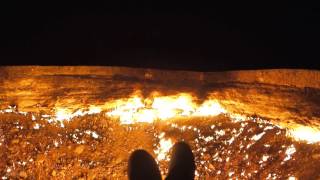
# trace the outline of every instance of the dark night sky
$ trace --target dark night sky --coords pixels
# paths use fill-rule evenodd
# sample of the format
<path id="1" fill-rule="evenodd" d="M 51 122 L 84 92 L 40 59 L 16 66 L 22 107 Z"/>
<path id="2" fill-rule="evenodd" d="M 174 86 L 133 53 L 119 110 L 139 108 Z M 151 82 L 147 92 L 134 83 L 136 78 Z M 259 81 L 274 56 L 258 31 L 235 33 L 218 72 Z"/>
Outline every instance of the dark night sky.
<path id="1" fill-rule="evenodd" d="M 247 1 L 214 1 L 210 4 L 184 1 L 149 1 L 142 2 L 121 2 L 117 3 L 109 1 L 92 3 L 70 2 L 66 3 L 25 1 L 21 2 L 12 2 L 0 5 L 1 17 L 0 54 L 1 64 L 6 65 L 28 64 L 39 65 L 111 65 L 141 67 L 173 69 L 186 69 L 206 71 L 237 69 L 284 68 L 297 68 L 320 69 L 319 57 L 320 9 L 313 3 L 279 1 L 278 3 Z"/>

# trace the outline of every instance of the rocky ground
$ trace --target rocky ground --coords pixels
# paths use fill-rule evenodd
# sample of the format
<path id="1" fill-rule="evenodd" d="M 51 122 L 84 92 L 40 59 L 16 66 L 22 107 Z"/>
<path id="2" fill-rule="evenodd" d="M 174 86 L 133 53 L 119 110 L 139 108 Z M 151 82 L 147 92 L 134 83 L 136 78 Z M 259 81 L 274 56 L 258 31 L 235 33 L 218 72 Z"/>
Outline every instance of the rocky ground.
<path id="1" fill-rule="evenodd" d="M 190 144 L 196 157 L 198 179 L 285 179 L 289 178 L 308 179 L 320 179 L 320 144 L 308 144 L 302 141 L 296 141 L 290 138 L 286 129 L 296 126 L 311 127 L 319 132 L 320 126 L 320 73 L 316 71 L 294 70 L 272 70 L 215 72 L 211 73 L 141 69 L 114 67 L 47 67 L 32 66 L 28 67 L 0 67 L 0 110 L 7 109 L 10 105 L 21 113 L 0 111 L 0 178 L 6 179 L 126 179 L 126 169 L 128 157 L 133 150 L 139 148 L 147 149 L 154 157 L 159 157 L 159 151 L 162 147 L 161 142 L 174 142 L 184 140 Z M 154 91 L 161 92 L 164 96 L 185 92 L 195 95 L 197 101 L 202 102 L 206 99 L 216 99 L 231 114 L 242 114 L 252 118 L 240 121 L 224 115 L 208 118 L 175 119 L 149 124 L 139 123 L 128 125 L 121 125 L 118 120 L 107 117 L 102 113 L 77 117 L 60 124 L 44 114 L 54 115 L 54 108 L 64 108 L 72 111 L 90 106 L 98 106 L 115 99 L 128 97 L 138 89 L 143 97 L 147 97 Z M 159 161 L 161 169 L 165 175 L 169 156 Z"/>
<path id="2" fill-rule="evenodd" d="M 107 118 L 103 114 L 78 117 L 64 123 L 64 127 L 39 115 L 11 113 L 2 113 L 0 117 L 0 174 L 2 179 L 126 179 L 127 162 L 129 154 L 135 149 L 140 148 L 145 149 L 155 157 L 160 146 L 159 140 L 170 140 L 174 142 L 182 140 L 187 141 L 191 146 L 195 155 L 197 164 L 197 179 L 225 179 L 229 178 L 250 179 L 282 179 L 292 177 L 300 179 L 315 179 L 320 178 L 320 146 L 316 144 L 308 144 L 301 142 L 297 142 L 286 136 L 286 131 L 256 117 L 244 121 L 240 121 L 221 115 L 217 117 L 209 118 L 177 119 L 164 122 L 156 122 L 152 124 L 146 124 L 120 125 L 118 120 Z M 170 152 L 164 160 L 159 161 L 162 172 L 166 174 L 167 162 Z"/>

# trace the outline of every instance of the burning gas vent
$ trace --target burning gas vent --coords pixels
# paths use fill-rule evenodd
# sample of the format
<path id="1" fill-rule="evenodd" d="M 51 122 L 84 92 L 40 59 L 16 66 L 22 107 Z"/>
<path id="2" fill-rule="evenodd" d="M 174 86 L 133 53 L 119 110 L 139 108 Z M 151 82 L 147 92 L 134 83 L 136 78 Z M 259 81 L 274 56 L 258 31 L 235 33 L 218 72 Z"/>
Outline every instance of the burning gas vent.
<path id="1" fill-rule="evenodd" d="M 232 72 L 206 73 L 175 71 L 166 71 L 109 67 L 0 67 L 1 76 L 0 153 L 0 174 L 3 179 L 21 178 L 92 179 L 125 179 L 127 162 L 130 152 L 138 148 L 143 148 L 152 153 L 160 165 L 162 173 L 166 174 L 169 158 L 168 154 L 174 142 L 184 140 L 190 144 L 195 155 L 197 167 L 196 179 L 280 179 L 319 178 L 320 138 L 319 122 L 320 98 L 320 73 L 316 71 L 288 70 L 236 71 Z"/>

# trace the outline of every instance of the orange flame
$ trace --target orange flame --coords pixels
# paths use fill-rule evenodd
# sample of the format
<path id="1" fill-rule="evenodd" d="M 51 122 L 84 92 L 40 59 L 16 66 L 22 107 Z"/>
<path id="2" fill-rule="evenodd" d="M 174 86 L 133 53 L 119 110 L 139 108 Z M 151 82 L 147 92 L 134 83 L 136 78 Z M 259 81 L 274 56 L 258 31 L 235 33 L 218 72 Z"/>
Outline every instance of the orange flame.
<path id="1" fill-rule="evenodd" d="M 151 97 L 144 98 L 137 93 L 129 97 L 107 102 L 103 105 L 91 105 L 85 109 L 79 109 L 75 112 L 67 108 L 61 107 L 56 107 L 54 116 L 46 115 L 42 115 L 42 117 L 50 118 L 50 121 L 60 121 L 63 127 L 63 121 L 72 119 L 77 116 L 83 116 L 89 114 L 96 114 L 104 112 L 106 116 L 119 119 L 121 124 L 132 124 L 141 122 L 152 123 L 157 120 L 167 120 L 172 118 L 187 117 L 205 117 L 216 116 L 220 114 L 225 114 L 235 121 L 241 121 L 250 120 L 250 117 L 241 114 L 237 114 L 229 112 L 215 99 L 209 99 L 200 104 L 195 103 L 196 98 L 188 93 L 181 93 L 169 96 L 162 96 L 158 93 L 154 92 Z M 308 143 L 316 143 L 320 142 L 320 131 L 317 127 L 301 126 L 283 127 L 287 129 L 287 136 L 299 141 L 304 141 Z M 15 110 L 10 107 L 8 109 L 0 110 L 0 113 L 6 113 L 15 112 Z"/>
<path id="2" fill-rule="evenodd" d="M 119 118 L 122 124 L 132 124 L 136 122 L 146 122 L 151 123 L 157 120 L 165 120 L 178 117 L 185 117 L 208 116 L 214 116 L 227 112 L 216 100 L 208 100 L 204 102 L 200 105 L 194 102 L 194 98 L 189 94 L 183 93 L 179 93 L 181 94 L 170 96 L 162 96 L 144 99 L 136 96 L 125 100 L 118 100 L 113 103 L 113 110 L 106 113 L 108 116 L 113 117 Z"/>
<path id="3" fill-rule="evenodd" d="M 296 126 L 290 129 L 288 129 L 287 134 L 287 135 L 292 137 L 296 140 L 301 141 L 305 141 L 310 144 L 320 142 L 320 130 L 312 127 L 306 126 L 302 126 Z"/>

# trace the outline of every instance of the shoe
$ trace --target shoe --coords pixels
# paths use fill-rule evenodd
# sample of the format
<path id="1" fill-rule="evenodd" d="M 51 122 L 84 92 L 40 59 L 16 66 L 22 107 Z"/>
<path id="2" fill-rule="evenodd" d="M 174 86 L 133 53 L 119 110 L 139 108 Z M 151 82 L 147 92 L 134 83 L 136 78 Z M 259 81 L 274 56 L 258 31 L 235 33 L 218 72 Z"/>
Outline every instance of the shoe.
<path id="1" fill-rule="evenodd" d="M 149 153 L 144 150 L 135 150 L 131 155 L 129 159 L 128 168 L 128 179 L 131 180 L 162 180 L 158 165 L 154 159 Z"/>
<path id="2" fill-rule="evenodd" d="M 187 143 L 183 142 L 177 142 L 173 147 L 172 154 L 169 167 L 169 172 L 167 178 L 166 176 L 166 180 L 194 180 L 196 166 L 195 165 L 194 156 L 190 147 Z"/>

